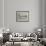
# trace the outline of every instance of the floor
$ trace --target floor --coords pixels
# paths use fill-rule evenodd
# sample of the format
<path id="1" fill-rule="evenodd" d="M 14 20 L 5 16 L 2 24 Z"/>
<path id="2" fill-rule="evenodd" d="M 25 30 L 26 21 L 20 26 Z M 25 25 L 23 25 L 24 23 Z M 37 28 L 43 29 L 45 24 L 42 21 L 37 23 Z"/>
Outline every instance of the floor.
<path id="1" fill-rule="evenodd" d="M 11 45 L 14 46 L 18 46 L 16 45 Z M 7 45 L 3 45 L 1 46 L 5 46 Z M 39 46 L 43 46 L 45 45 L 41 45 Z"/>
<path id="2" fill-rule="evenodd" d="M 17 42 L 15 43 L 14 44 L 14 45 L 10 43 L 7 43 L 4 45 L 1 46 L 7 46 L 5 45 L 10 46 L 45 46 L 39 43 L 36 44 L 36 42 L 32 43 L 34 42 Z"/>

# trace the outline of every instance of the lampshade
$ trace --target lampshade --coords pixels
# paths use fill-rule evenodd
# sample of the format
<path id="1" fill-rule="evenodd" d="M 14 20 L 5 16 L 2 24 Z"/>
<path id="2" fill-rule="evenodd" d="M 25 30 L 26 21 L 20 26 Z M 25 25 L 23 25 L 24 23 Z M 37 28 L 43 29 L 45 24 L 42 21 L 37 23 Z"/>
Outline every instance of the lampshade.
<path id="1" fill-rule="evenodd" d="M 41 31 L 41 29 L 38 29 L 38 31 Z"/>
<path id="2" fill-rule="evenodd" d="M 9 27 L 7 30 L 8 31 L 10 31 Z"/>
<path id="3" fill-rule="evenodd" d="M 1 35 L 0 33 L 0 37 L 3 37 L 2 33 Z"/>

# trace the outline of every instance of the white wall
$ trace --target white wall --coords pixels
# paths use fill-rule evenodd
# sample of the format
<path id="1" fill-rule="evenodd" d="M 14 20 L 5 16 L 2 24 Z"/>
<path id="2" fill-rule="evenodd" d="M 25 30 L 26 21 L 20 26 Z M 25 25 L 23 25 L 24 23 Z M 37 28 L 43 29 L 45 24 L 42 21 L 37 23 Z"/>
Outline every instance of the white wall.
<path id="1" fill-rule="evenodd" d="M 42 9 L 42 14 L 43 18 L 42 16 L 43 20 L 42 18 L 43 21 L 42 24 L 43 22 L 42 26 L 43 24 L 43 37 L 46 37 L 46 0 L 43 0 L 42 8 L 43 10 Z"/>
<path id="2" fill-rule="evenodd" d="M 0 0 L 0 28 L 4 27 L 3 26 L 3 0 Z M 0 29 L 0 34 L 2 32 Z"/>
<path id="3" fill-rule="evenodd" d="M 3 25 L 3 2 L 4 1 L 0 0 L 0 27 L 4 26 Z"/>
<path id="4" fill-rule="evenodd" d="M 35 28 L 41 26 L 42 24 L 42 20 L 41 16 L 42 18 L 41 14 L 42 16 L 41 11 L 41 0 L 5 0 L 5 26 L 10 25 L 14 26 L 14 28 L 12 27 L 10 28 L 14 29 L 16 29 L 12 31 L 19 32 L 33 32 Z M 16 11 L 29 11 L 29 22 L 16 22 Z"/>

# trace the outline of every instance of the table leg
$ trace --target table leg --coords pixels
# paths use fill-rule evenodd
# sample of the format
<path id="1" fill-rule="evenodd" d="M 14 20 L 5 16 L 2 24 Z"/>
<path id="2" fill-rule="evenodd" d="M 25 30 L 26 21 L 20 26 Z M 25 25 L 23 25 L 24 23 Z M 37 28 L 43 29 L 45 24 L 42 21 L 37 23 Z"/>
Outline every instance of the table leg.
<path id="1" fill-rule="evenodd" d="M 14 42 L 13 40 L 13 44 L 14 46 Z"/>

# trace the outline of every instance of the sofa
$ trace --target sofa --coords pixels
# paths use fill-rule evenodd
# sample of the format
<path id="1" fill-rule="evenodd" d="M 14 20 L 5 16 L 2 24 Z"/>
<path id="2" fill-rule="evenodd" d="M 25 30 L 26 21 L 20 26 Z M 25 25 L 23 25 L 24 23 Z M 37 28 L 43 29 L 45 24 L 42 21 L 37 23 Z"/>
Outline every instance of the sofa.
<path id="1" fill-rule="evenodd" d="M 10 35 L 10 39 L 8 40 L 12 41 L 10 40 L 19 41 L 29 41 L 33 40 L 37 41 L 37 35 L 34 33 L 13 33 Z"/>
<path id="2" fill-rule="evenodd" d="M 46 38 L 41 38 L 40 41 L 40 43 L 44 44 L 44 46 L 46 46 Z"/>
<path id="3" fill-rule="evenodd" d="M 3 42 L 3 36 L 4 35 L 0 34 L 0 46 L 2 46 Z"/>

